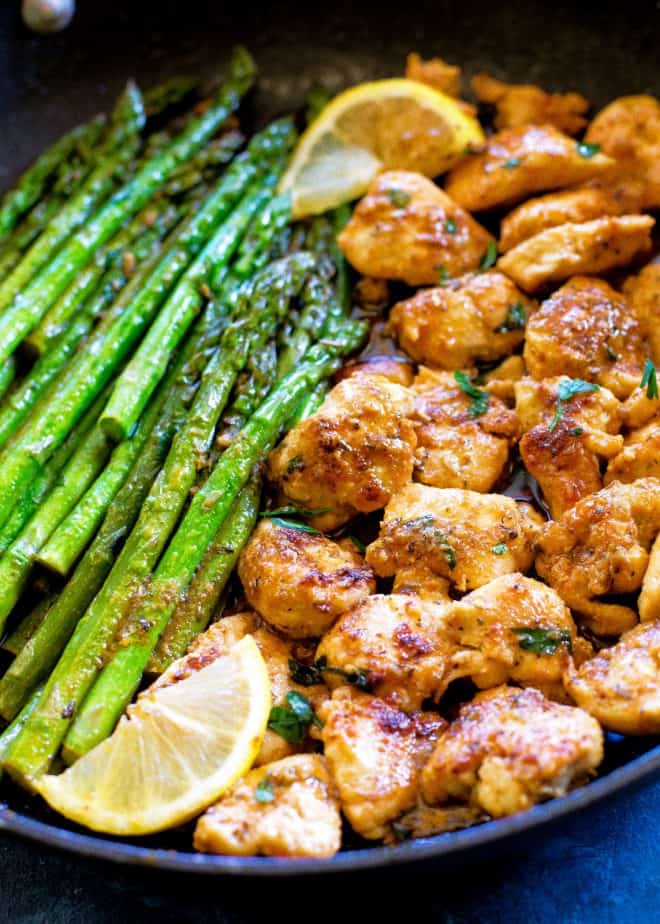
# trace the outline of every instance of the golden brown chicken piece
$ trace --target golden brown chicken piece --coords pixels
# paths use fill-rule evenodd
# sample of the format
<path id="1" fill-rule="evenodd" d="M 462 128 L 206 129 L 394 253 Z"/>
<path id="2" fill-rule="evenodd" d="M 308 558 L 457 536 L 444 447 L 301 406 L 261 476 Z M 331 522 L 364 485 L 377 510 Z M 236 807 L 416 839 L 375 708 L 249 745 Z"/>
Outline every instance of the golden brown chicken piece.
<path id="1" fill-rule="evenodd" d="M 334 693 L 332 698 L 322 708 L 320 715 L 324 725 L 321 735 L 329 768 L 339 791 L 342 811 L 355 831 L 367 839 L 382 839 L 388 833 L 390 822 L 415 805 L 419 789 L 419 773 L 432 751 L 439 733 L 446 725 L 443 719 L 432 713 L 404 713 L 373 696 L 344 689 Z"/>
<path id="2" fill-rule="evenodd" d="M 515 203 L 535 193 L 577 185 L 604 174 L 614 165 L 612 159 L 601 153 L 583 156 L 578 142 L 549 125 L 535 125 L 501 131 L 487 140 L 484 150 L 465 158 L 449 172 L 445 186 L 446 194 L 466 209 L 473 211 L 480 211 Z"/>
<path id="3" fill-rule="evenodd" d="M 660 478 L 660 406 L 657 413 L 649 423 L 628 433 L 625 438 L 620 452 L 610 459 L 604 480 L 606 485 L 614 481 L 629 483 L 641 478 L 650 477 Z"/>
<path id="4" fill-rule="evenodd" d="M 641 622 L 645 622 L 660 619 L 660 533 L 656 538 L 651 550 L 649 561 L 644 577 L 640 594 L 638 598 L 638 609 Z"/>
<path id="5" fill-rule="evenodd" d="M 314 754 L 300 754 L 283 759 L 251 771 L 231 789 L 198 820 L 194 835 L 195 850 L 207 853 L 246 856 L 261 855 L 287 857 L 331 857 L 341 848 L 341 822 L 336 788 L 329 774 L 324 757 Z"/>
<path id="6" fill-rule="evenodd" d="M 623 287 L 623 292 L 638 318 L 647 341 L 651 358 L 656 364 L 660 366 L 660 263 L 655 262 L 647 265 L 637 274 L 627 279 Z"/>
<path id="7" fill-rule="evenodd" d="M 443 606 L 451 601 L 450 590 L 450 581 L 434 573 L 422 563 L 415 563 L 398 572 L 394 579 L 392 589 L 393 594 L 411 595 L 420 599 Z"/>
<path id="8" fill-rule="evenodd" d="M 636 258 L 648 252 L 651 247 L 651 231 L 655 222 L 649 215 L 625 215 L 621 216 L 608 216 L 579 224 L 568 223 L 543 231 L 513 248 L 498 260 L 497 267 L 507 274 L 525 291 L 533 293 L 545 288 L 551 283 L 562 281 L 575 274 L 602 273 L 627 265 Z"/>
<path id="9" fill-rule="evenodd" d="M 643 371 L 645 355 L 645 346 L 639 321 L 624 298 L 601 279 L 578 276 L 573 278 L 542 303 L 541 308 L 528 322 L 523 356 L 530 374 L 536 379 L 564 375 L 596 383 L 609 389 L 618 399 L 624 399 L 639 385 Z"/>
<path id="10" fill-rule="evenodd" d="M 623 211 L 620 204 L 606 190 L 587 188 L 578 188 L 556 193 L 552 193 L 526 201 L 519 205 L 502 220 L 499 246 L 500 251 L 504 253 L 542 232 L 568 223 L 579 224 L 610 215 L 618 215 Z"/>
<path id="11" fill-rule="evenodd" d="M 484 689 L 511 681 L 523 686 L 535 687 L 550 699 L 565 701 L 562 677 L 573 653 L 578 663 L 591 654 L 591 644 L 578 637 L 570 611 L 556 592 L 541 582 L 514 573 L 496 579 L 467 595 L 447 608 L 444 620 L 447 637 L 460 648 L 454 659 L 461 673 L 468 674 L 479 688 Z"/>
<path id="12" fill-rule="evenodd" d="M 412 478 L 416 440 L 413 426 L 408 417 L 412 411 L 413 395 L 405 389 L 382 376 L 356 375 L 344 380 L 333 388 L 318 411 L 294 427 L 270 456 L 268 462 L 268 477 L 277 484 L 288 500 L 307 509 L 328 509 L 327 513 L 311 518 L 310 523 L 322 530 L 330 530 L 344 523 L 358 512 L 371 512 L 384 506 L 392 495 Z"/>
<path id="13" fill-rule="evenodd" d="M 492 395 L 506 401 L 513 401 L 515 396 L 514 391 L 515 383 L 526 375 L 526 369 L 521 355 L 516 354 L 505 359 L 496 366 L 482 375 L 485 389 Z"/>
<path id="14" fill-rule="evenodd" d="M 570 665 L 565 680 L 567 690 L 579 706 L 597 719 L 604 728 L 625 735 L 660 735 L 660 621 L 656 620 L 638 626 L 622 635 L 618 643 L 612 647 L 600 651 L 598 655 L 582 664 L 577 671 Z"/>
<path id="15" fill-rule="evenodd" d="M 186 656 L 173 663 L 155 682 L 150 689 L 178 682 L 207 666 L 228 651 L 247 634 L 252 635 L 266 664 L 270 681 L 273 706 L 286 706 L 286 694 L 293 690 L 306 696 L 315 711 L 328 695 L 326 685 L 301 686 L 292 680 L 289 668 L 289 661 L 310 654 L 267 629 L 255 613 L 246 612 L 225 617 L 213 624 L 192 643 Z M 298 752 L 302 746 L 292 744 L 273 731 L 267 730 L 260 750 L 255 762 L 256 767 Z"/>
<path id="16" fill-rule="evenodd" d="M 418 53 L 412 52 L 407 55 L 405 77 L 430 86 L 437 90 L 453 97 L 461 97 L 461 67 L 450 65 L 438 56 L 424 61 Z"/>
<path id="17" fill-rule="evenodd" d="M 277 521 L 264 519 L 258 526 L 239 557 L 238 572 L 248 601 L 270 625 L 292 638 L 316 637 L 323 634 L 341 614 L 359 603 L 375 590 L 375 578 L 350 539 L 340 544 L 323 535 L 310 533 L 294 526 L 282 526 Z"/>
<path id="18" fill-rule="evenodd" d="M 569 394 L 575 383 L 565 375 L 536 381 L 529 376 L 515 383 L 516 411 L 524 434 L 520 442 L 520 453 L 527 470 L 538 482 L 553 518 L 557 519 L 580 499 L 602 488 L 601 460 L 613 458 L 623 445 L 623 438 L 618 433 L 620 426 L 620 403 L 609 390 L 599 387 L 595 390 L 574 392 L 565 400 L 558 398 L 562 388 Z"/>
<path id="19" fill-rule="evenodd" d="M 638 615 L 627 605 L 599 600 L 603 595 L 633 593 L 640 588 L 649 560 L 649 551 L 660 528 L 660 479 L 644 478 L 629 485 L 616 482 L 580 501 L 563 515 L 561 520 L 547 524 L 538 540 L 539 554 L 536 560 L 536 569 L 540 577 L 557 590 L 562 598 L 589 628 L 599 635 L 610 636 L 620 634 L 635 625 Z"/>
<path id="20" fill-rule="evenodd" d="M 430 180 L 417 173 L 390 170 L 379 174 L 374 178 L 366 195 L 357 205 L 349 222 L 338 237 L 338 242 L 346 258 L 360 273 L 378 278 L 402 280 L 410 285 L 434 284 L 448 277 L 458 276 L 479 266 L 492 239 L 486 230 Z"/>
<path id="21" fill-rule="evenodd" d="M 335 381 L 340 381 L 355 375 L 378 375 L 383 376 L 393 382 L 406 387 L 410 386 L 414 380 L 414 367 L 411 361 L 399 356 L 375 355 L 349 362 L 336 373 Z"/>
<path id="22" fill-rule="evenodd" d="M 416 806 L 396 820 L 393 826 L 392 836 L 386 836 L 385 843 L 395 844 L 404 837 L 421 838 L 430 837 L 467 828 L 488 821 L 488 816 L 479 810 L 469 806 L 463 805 L 429 806 L 420 799 Z"/>
<path id="23" fill-rule="evenodd" d="M 510 448 L 516 441 L 518 434 L 517 416 L 498 398 L 490 397 L 487 412 L 477 417 L 471 416 L 470 409 L 473 400 L 460 388 L 451 372 L 437 372 L 435 388 L 419 395 L 415 400 L 413 419 L 417 440 L 415 480 L 440 488 L 460 488 L 483 492 L 488 492 L 500 477 L 508 461 Z"/>
<path id="24" fill-rule="evenodd" d="M 564 93 L 549 93 L 537 86 L 510 84 L 499 80 L 484 72 L 479 72 L 471 79 L 471 86 L 479 101 L 495 105 L 497 111 L 494 122 L 496 129 L 515 128 L 532 124 L 538 125 L 549 124 L 571 135 L 578 133 L 586 124 L 585 114 L 589 106 L 588 101 L 582 96 L 574 92 Z"/>
<path id="25" fill-rule="evenodd" d="M 525 334 L 525 320 L 533 315 L 534 305 L 502 272 L 491 271 L 467 275 L 451 281 L 445 286 L 420 290 L 414 296 L 395 305 L 390 313 L 390 326 L 403 350 L 419 362 L 450 370 L 466 368 L 478 361 L 493 361 L 509 354 L 523 341 Z"/>
<path id="26" fill-rule="evenodd" d="M 367 561 L 379 576 L 390 577 L 413 565 L 423 566 L 445 578 L 459 591 L 474 589 L 501 575 L 530 569 L 532 563 L 540 519 L 530 508 L 506 496 L 453 489 L 441 489 L 419 484 L 411 484 L 394 496 L 386 508 L 378 539 L 367 547 Z"/>
<path id="27" fill-rule="evenodd" d="M 477 695 L 473 701 L 461 707 L 458 717 L 440 737 L 433 754 L 422 773 L 422 793 L 425 800 L 432 804 L 458 800 L 497 818 L 523 811 L 544 800 L 563 795 L 571 788 L 584 782 L 603 759 L 603 736 L 598 722 L 581 709 L 548 701 L 539 691 L 502 686 Z"/>
<path id="28" fill-rule="evenodd" d="M 346 674 L 363 676 L 365 685 L 376 695 L 405 711 L 418 710 L 427 697 L 440 697 L 452 679 L 452 658 L 455 646 L 447 640 L 443 624 L 444 608 L 415 596 L 395 593 L 388 595 L 376 595 L 369 598 L 361 605 L 343 615 L 321 641 L 316 653 L 316 660 L 325 659 L 328 666 L 340 674 L 329 671 L 323 675 L 330 688 L 346 684 Z"/>
<path id="29" fill-rule="evenodd" d="M 649 95 L 620 97 L 601 110 L 590 124 L 585 136 L 585 142 L 599 144 L 604 153 L 616 159 L 619 172 L 643 178 L 644 188 L 640 203 L 641 208 L 656 208 L 660 206 L 660 103 L 657 98 Z"/>

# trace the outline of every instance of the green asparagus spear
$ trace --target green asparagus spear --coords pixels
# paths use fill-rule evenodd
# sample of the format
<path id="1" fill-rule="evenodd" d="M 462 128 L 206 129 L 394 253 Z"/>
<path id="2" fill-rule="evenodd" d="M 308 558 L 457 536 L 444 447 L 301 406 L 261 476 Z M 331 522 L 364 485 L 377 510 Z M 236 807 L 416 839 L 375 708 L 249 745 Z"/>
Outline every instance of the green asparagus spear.
<path id="1" fill-rule="evenodd" d="M 173 174 L 163 190 L 163 195 L 167 197 L 179 196 L 198 186 L 214 175 L 218 168 L 229 163 L 243 144 L 244 136 L 238 131 L 231 131 L 224 134 L 219 139 L 214 139 L 204 148 L 188 163 L 181 165 Z"/>
<path id="2" fill-rule="evenodd" d="M 0 736 L 0 763 L 1 765 L 11 745 L 17 738 L 29 718 L 36 709 L 40 701 L 43 687 L 38 687 L 34 693 L 18 715 Z M 0 767 L 0 776 L 2 771 Z"/>
<path id="3" fill-rule="evenodd" d="M 14 357 L 10 357 L 0 367 L 0 401 L 11 387 L 14 381 L 16 370 L 16 362 Z"/>
<path id="4" fill-rule="evenodd" d="M 110 238 L 128 218 L 137 212 L 165 184 L 176 167 L 195 153 L 238 106 L 242 97 L 252 84 L 254 76 L 254 64 L 246 50 L 240 48 L 235 50 L 230 63 L 230 76 L 223 84 L 213 105 L 199 117 L 191 122 L 181 135 L 161 153 L 142 165 L 135 175 L 107 201 L 96 215 L 87 222 L 84 235 L 73 235 L 48 264 L 0 317 L 0 363 L 7 357 L 38 322 L 96 250 Z"/>
<path id="5" fill-rule="evenodd" d="M 53 592 L 43 597 L 25 616 L 2 643 L 2 649 L 16 656 L 24 647 L 37 630 L 54 601 L 57 595 Z"/>
<path id="6" fill-rule="evenodd" d="M 287 428 L 291 429 L 299 422 L 311 416 L 320 408 L 329 390 L 328 381 L 322 381 L 301 400 L 293 415 L 287 423 Z"/>
<path id="7" fill-rule="evenodd" d="M 150 118 L 160 114 L 167 109 L 177 104 L 187 97 L 195 88 L 197 81 L 189 76 L 177 76 L 144 92 L 144 104 L 146 115 Z"/>

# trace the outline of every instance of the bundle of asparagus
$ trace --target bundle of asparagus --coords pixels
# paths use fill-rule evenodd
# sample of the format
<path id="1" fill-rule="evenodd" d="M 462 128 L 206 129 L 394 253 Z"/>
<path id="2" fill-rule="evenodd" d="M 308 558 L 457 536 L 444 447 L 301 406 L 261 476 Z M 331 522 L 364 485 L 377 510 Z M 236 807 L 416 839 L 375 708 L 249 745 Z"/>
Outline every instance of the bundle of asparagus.
<path id="1" fill-rule="evenodd" d="M 292 122 L 284 118 L 252 137 L 245 149 L 234 115 L 255 77 L 248 52 L 237 48 L 215 98 L 181 124 L 179 109 L 193 94 L 194 82 L 181 78 L 143 94 L 129 83 L 109 118 L 99 117 L 60 138 L 0 202 L 0 631 L 8 663 L 0 682 L 0 715 L 10 725 L 0 737 L 0 759 L 13 778 L 30 788 L 59 755 L 70 763 L 109 735 L 144 677 L 161 673 L 218 614 L 229 577 L 258 516 L 261 492 L 260 465 L 285 428 L 319 404 L 328 378 L 364 338 L 364 326 L 348 316 L 345 268 L 334 245 L 336 227 L 346 216 L 323 217 L 302 233 L 290 233 L 290 200 L 274 191 L 296 137 Z"/>

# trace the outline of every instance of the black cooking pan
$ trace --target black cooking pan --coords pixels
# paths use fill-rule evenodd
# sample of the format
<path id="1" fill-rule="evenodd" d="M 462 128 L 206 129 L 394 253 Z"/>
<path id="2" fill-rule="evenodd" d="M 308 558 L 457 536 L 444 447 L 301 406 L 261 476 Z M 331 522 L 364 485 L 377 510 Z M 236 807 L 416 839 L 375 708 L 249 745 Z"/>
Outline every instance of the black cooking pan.
<path id="1" fill-rule="evenodd" d="M 285 0 L 271 3 L 224 0 L 80 0 L 74 25 L 63 34 L 42 39 L 29 34 L 20 25 L 17 0 L 2 0 L 0 12 L 0 187 L 6 185 L 54 136 L 109 104 L 129 75 L 145 86 L 181 72 L 212 76 L 221 66 L 231 45 L 240 40 L 254 52 L 261 69 L 260 85 L 252 105 L 255 124 L 299 106 L 309 85 L 318 80 L 334 90 L 362 80 L 399 74 L 408 50 L 437 54 L 463 66 L 468 74 L 483 68 L 509 80 L 538 83 L 547 89 L 578 89 L 598 107 L 619 94 L 660 91 L 658 60 L 660 14 L 654 0 L 579 2 L 499 2 L 495 0 L 418 0 L 397 5 L 334 1 L 329 6 Z M 294 862 L 281 860 L 225 858 L 191 854 L 189 829 L 129 844 L 83 833 L 8 784 L 0 782 L 0 828 L 66 849 L 115 861 L 189 871 L 277 875 L 374 867 L 418 859 L 455 862 L 469 853 L 495 851 L 502 839 L 530 835 L 531 829 L 602 800 L 660 770 L 660 748 L 652 740 L 609 737 L 601 777 L 584 788 L 520 815 L 465 831 L 388 848 L 357 848 L 328 861 Z"/>

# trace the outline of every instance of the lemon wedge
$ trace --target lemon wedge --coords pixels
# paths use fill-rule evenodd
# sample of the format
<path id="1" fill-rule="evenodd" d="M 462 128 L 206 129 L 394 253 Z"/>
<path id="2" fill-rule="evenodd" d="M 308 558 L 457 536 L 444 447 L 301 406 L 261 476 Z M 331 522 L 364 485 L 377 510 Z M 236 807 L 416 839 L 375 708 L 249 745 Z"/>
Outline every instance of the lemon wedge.
<path id="1" fill-rule="evenodd" d="M 259 750 L 266 728 L 271 705 L 270 684 L 265 663 L 252 637 L 247 635 L 222 657 L 176 684 L 145 692 L 121 720 L 113 734 L 62 774 L 43 776 L 36 787 L 51 807 L 66 817 L 93 830 L 116 835 L 143 835 L 178 825 L 199 814 L 249 769 Z"/>
<path id="2" fill-rule="evenodd" d="M 279 186 L 280 192 L 291 191 L 294 219 L 317 214 L 363 195 L 374 175 L 382 168 L 406 169 L 434 177 L 450 168 L 460 157 L 468 146 L 481 144 L 485 138 L 476 118 L 464 111 L 455 99 L 419 82 L 401 78 L 364 83 L 343 92 L 328 104 L 301 137 Z"/>

